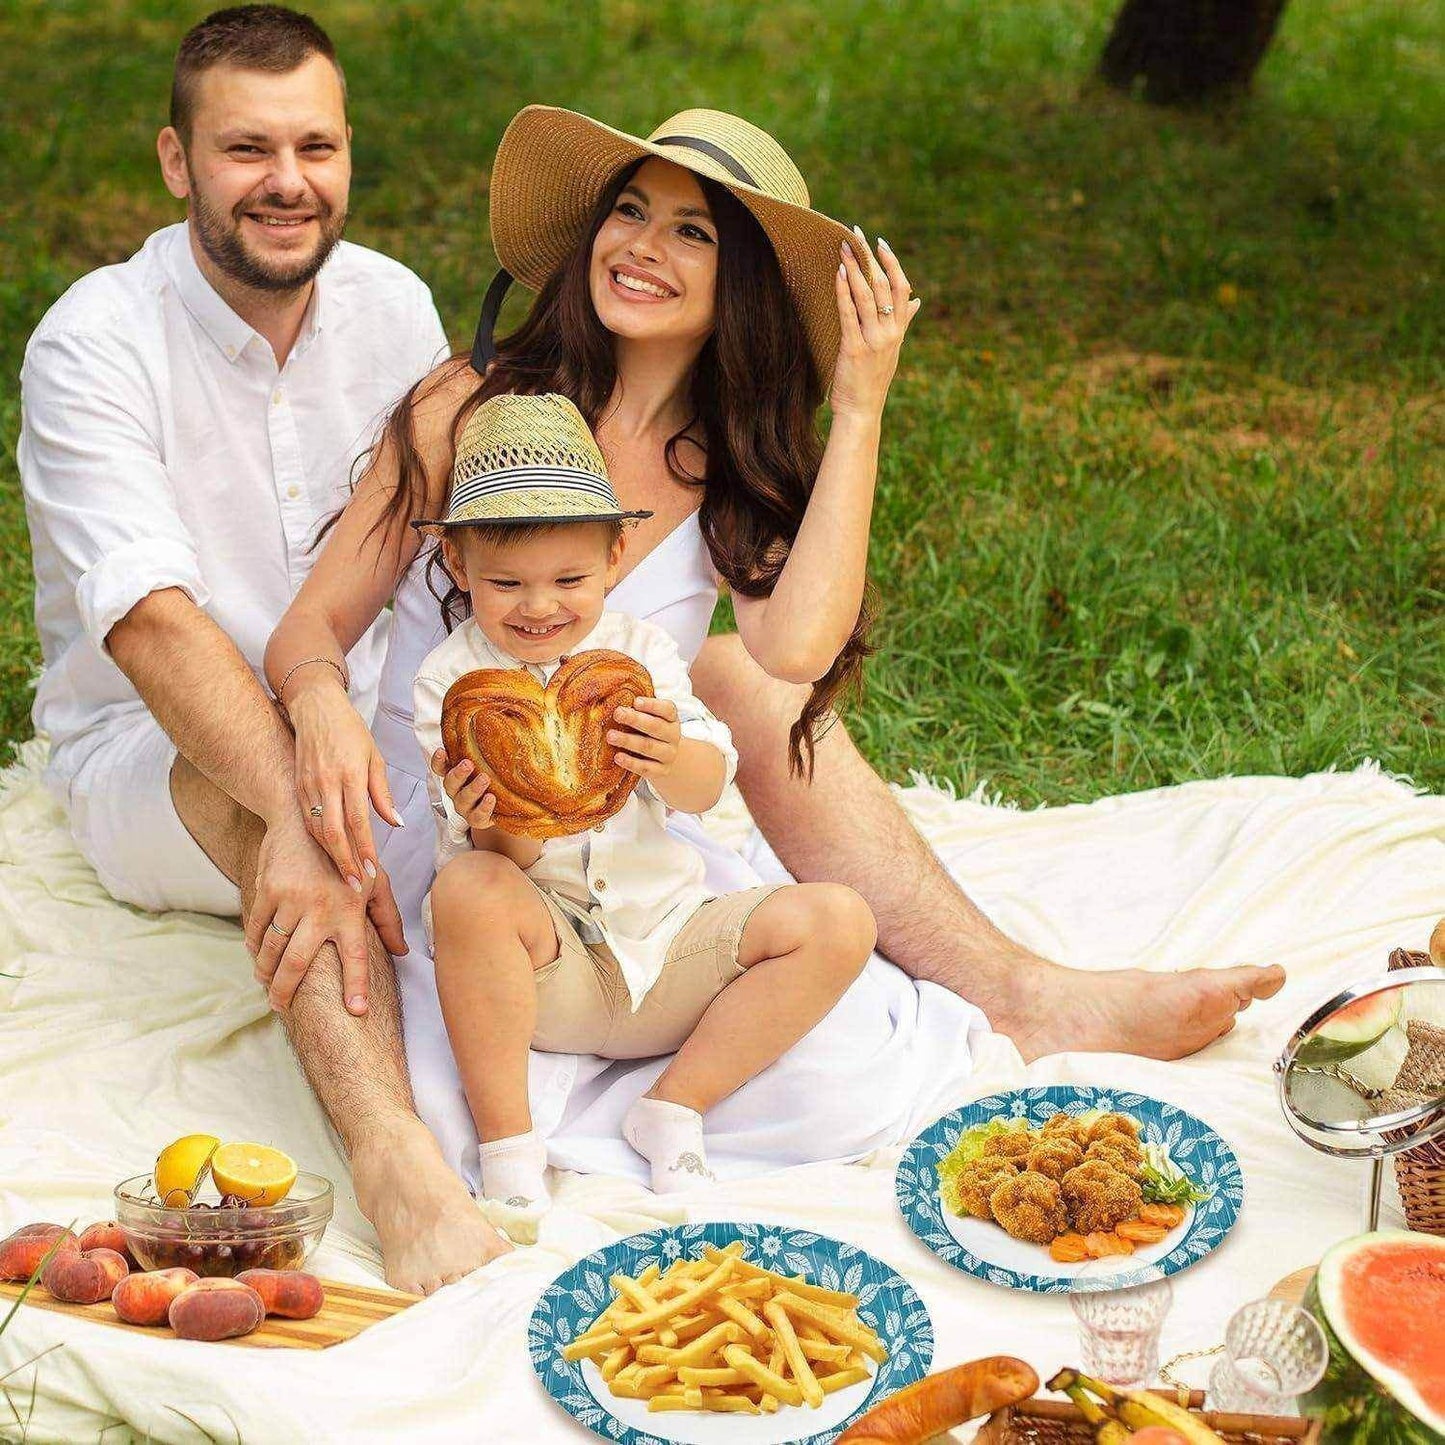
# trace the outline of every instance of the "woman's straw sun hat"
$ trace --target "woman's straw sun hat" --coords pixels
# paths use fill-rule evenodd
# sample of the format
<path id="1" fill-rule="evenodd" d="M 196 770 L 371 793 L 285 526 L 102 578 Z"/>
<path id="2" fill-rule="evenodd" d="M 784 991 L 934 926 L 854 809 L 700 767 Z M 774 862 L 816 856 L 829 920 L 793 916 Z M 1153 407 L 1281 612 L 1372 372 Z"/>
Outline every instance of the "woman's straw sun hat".
<path id="1" fill-rule="evenodd" d="M 866 277 L 873 264 L 860 240 L 845 226 L 812 209 L 806 182 L 781 145 L 763 130 L 731 114 L 702 108 L 674 114 L 643 140 L 566 109 L 533 104 L 520 111 L 506 128 L 496 155 L 490 183 L 490 221 L 493 244 L 504 269 L 536 291 L 583 240 L 588 223 L 605 189 L 621 167 L 654 155 L 727 187 L 753 214 L 772 243 L 786 286 L 796 305 L 823 385 L 830 383 L 840 340 L 835 283 L 841 245 L 850 244 Z"/>
<path id="2" fill-rule="evenodd" d="M 419 519 L 412 524 L 432 536 L 450 527 L 548 522 L 637 521 L 654 515 L 649 511 L 622 511 L 614 494 L 603 457 L 587 425 L 571 401 L 557 394 L 530 395 L 508 394 L 486 400 L 469 417 L 458 440 L 447 517 L 439 519 Z"/>

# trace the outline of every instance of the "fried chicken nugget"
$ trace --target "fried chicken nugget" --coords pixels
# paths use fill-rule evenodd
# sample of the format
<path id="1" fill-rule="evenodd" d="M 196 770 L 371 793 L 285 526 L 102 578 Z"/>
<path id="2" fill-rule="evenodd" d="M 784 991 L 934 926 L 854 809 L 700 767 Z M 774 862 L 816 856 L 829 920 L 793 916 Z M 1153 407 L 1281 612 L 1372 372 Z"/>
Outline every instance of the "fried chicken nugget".
<path id="1" fill-rule="evenodd" d="M 1070 1140 L 1078 1145 L 1081 1150 L 1087 1145 L 1089 1126 L 1081 1123 L 1078 1119 L 1061 1110 L 1048 1118 L 1042 1126 L 1041 1137 L 1050 1139 L 1057 1135 Z"/>
<path id="2" fill-rule="evenodd" d="M 1080 1164 L 1086 1156 L 1075 1141 L 1066 1137 L 1058 1130 L 1052 1137 L 1041 1136 L 1027 1157 L 1025 1168 L 1059 1181 L 1066 1172 Z"/>
<path id="3" fill-rule="evenodd" d="M 981 1153 L 982 1158 L 1001 1158 L 1022 1161 L 1029 1153 L 1033 1146 L 1034 1137 L 1028 1129 L 1007 1129 L 1000 1131 L 985 1141 Z"/>
<path id="4" fill-rule="evenodd" d="M 1086 1160 L 1096 1159 L 1106 1162 L 1132 1178 L 1137 1178 L 1143 1159 L 1143 1151 L 1138 1141 L 1122 1133 L 1112 1133 L 1095 1140 L 1089 1144 L 1083 1155 Z"/>
<path id="5" fill-rule="evenodd" d="M 959 1170 L 954 1181 L 958 1199 L 964 1213 L 970 1216 L 986 1220 L 994 1219 L 990 1204 L 990 1194 L 1001 1182 L 1016 1175 L 1019 1169 L 1017 1161 L 995 1156 L 984 1156 L 972 1161 Z"/>
<path id="6" fill-rule="evenodd" d="M 1134 1215 L 1142 1203 L 1142 1192 L 1137 1182 L 1103 1159 L 1089 1159 L 1067 1172 L 1061 1181 L 1060 1190 L 1073 1230 L 1084 1235 L 1112 1231 L 1117 1224 Z"/>
<path id="7" fill-rule="evenodd" d="M 1012 1237 L 1029 1242 L 1047 1245 L 1067 1228 L 1067 1216 L 1057 1181 L 1040 1174 L 1026 1170 L 996 1185 L 990 1197 L 994 1220 Z"/>
<path id="8" fill-rule="evenodd" d="M 1107 1113 L 1092 1121 L 1088 1129 L 1088 1143 L 1096 1142 L 1112 1135 L 1123 1135 L 1137 1144 L 1140 1134 L 1140 1127 L 1137 1120 L 1128 1115 L 1116 1112 Z"/>

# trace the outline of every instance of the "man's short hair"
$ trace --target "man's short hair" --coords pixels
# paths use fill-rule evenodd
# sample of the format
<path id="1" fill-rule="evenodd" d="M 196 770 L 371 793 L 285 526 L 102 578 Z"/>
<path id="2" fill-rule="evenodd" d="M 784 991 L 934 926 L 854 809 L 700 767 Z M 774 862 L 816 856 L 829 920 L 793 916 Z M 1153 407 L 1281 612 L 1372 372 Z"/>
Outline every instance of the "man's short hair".
<path id="1" fill-rule="evenodd" d="M 311 17 L 280 5 L 254 4 L 217 10 L 205 18 L 184 36 L 175 59 L 170 106 L 170 123 L 187 146 L 190 142 L 197 78 L 206 70 L 221 64 L 282 74 L 296 69 L 313 55 L 324 55 L 336 68 L 345 96 L 345 80 L 330 37 Z"/>

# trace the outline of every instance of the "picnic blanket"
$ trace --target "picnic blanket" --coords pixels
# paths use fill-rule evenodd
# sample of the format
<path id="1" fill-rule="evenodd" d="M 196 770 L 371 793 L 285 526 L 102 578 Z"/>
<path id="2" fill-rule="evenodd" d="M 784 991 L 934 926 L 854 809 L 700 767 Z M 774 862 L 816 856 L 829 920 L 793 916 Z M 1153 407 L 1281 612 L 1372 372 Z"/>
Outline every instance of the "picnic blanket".
<path id="1" fill-rule="evenodd" d="M 899 791 L 904 805 L 941 856 L 1003 927 L 1043 953 L 1089 969 L 1131 964 L 1158 970 L 1250 960 L 1285 964 L 1291 981 L 1277 998 L 1254 1006 L 1228 1040 L 1181 1064 L 1110 1055 L 1056 1055 L 1027 1067 L 999 1035 L 974 1040 L 972 1073 L 954 1104 L 1017 1085 L 1077 1082 L 1149 1093 L 1200 1113 L 1240 1154 L 1248 1189 L 1239 1225 L 1215 1254 L 1177 1278 L 1165 1354 L 1214 1345 L 1230 1312 L 1359 1227 L 1364 1167 L 1314 1154 L 1290 1135 L 1277 1109 L 1269 1066 L 1293 1027 L 1316 1002 L 1345 984 L 1382 971 L 1391 945 L 1422 946 L 1445 900 L 1445 803 L 1367 767 L 1354 773 L 1218 780 L 1033 812 L 953 797 L 920 781 Z M 338 1183 L 336 1217 L 313 1267 L 323 1276 L 378 1281 L 375 1242 L 347 1187 L 345 1162 L 250 974 L 237 927 L 195 915 L 150 916 L 113 903 L 70 843 L 60 814 L 38 781 L 42 745 L 30 743 L 0 781 L 0 974 L 0 1090 L 0 1234 L 27 1221 L 108 1218 L 113 1183 L 146 1168 L 159 1143 L 195 1129 L 272 1142 Z M 258 1351 L 142 1337 L 23 1307 L 0 1341 L 0 1381 L 29 1440 L 324 1442 L 357 1440 L 575 1442 L 594 1439 L 545 1396 L 528 1365 L 525 1327 L 538 1294 L 565 1265 L 618 1236 L 684 1217 L 631 1179 L 563 1174 L 541 1241 L 327 1352 Z M 852 1165 L 820 1164 L 722 1183 L 684 1206 L 692 1218 L 788 1222 L 852 1241 L 888 1261 L 914 1284 L 934 1317 L 937 1366 L 1000 1351 L 1026 1357 L 1045 1375 L 1078 1355 L 1067 1300 L 1002 1290 L 954 1271 L 908 1233 L 893 1202 L 893 1147 Z M 0 1397 L 0 1438 L 21 1433 Z"/>

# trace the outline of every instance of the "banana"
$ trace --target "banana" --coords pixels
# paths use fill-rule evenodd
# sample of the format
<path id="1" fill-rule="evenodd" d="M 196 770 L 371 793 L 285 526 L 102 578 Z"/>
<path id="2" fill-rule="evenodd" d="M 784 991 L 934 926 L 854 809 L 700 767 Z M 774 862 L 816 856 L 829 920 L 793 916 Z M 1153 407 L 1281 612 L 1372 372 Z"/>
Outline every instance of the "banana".
<path id="1" fill-rule="evenodd" d="M 1064 1369 L 1048 1382 L 1049 1387 L 1073 1395 L 1074 1389 L 1087 1389 L 1113 1408 L 1119 1419 L 1132 1430 L 1158 1425 L 1175 1430 L 1193 1445 L 1224 1445 L 1222 1438 L 1197 1415 L 1178 1404 L 1150 1391 L 1138 1389 L 1119 1389 L 1081 1374 L 1071 1369 Z"/>
<path id="2" fill-rule="evenodd" d="M 1168 1427 L 1178 1432 L 1192 1445 L 1224 1445 L 1223 1438 L 1207 1425 L 1200 1416 L 1175 1403 L 1146 1390 L 1120 1391 L 1121 1399 L 1116 1407 L 1119 1418 L 1134 1430 L 1153 1425 Z"/>
<path id="3" fill-rule="evenodd" d="M 1129 1427 L 1106 1413 L 1086 1392 L 1077 1375 L 1069 1371 L 1061 1371 L 1059 1375 L 1049 1382 L 1049 1387 L 1066 1393 L 1080 1411 L 1086 1421 L 1095 1427 L 1095 1445 L 1126 1445 L 1134 1433 Z"/>

